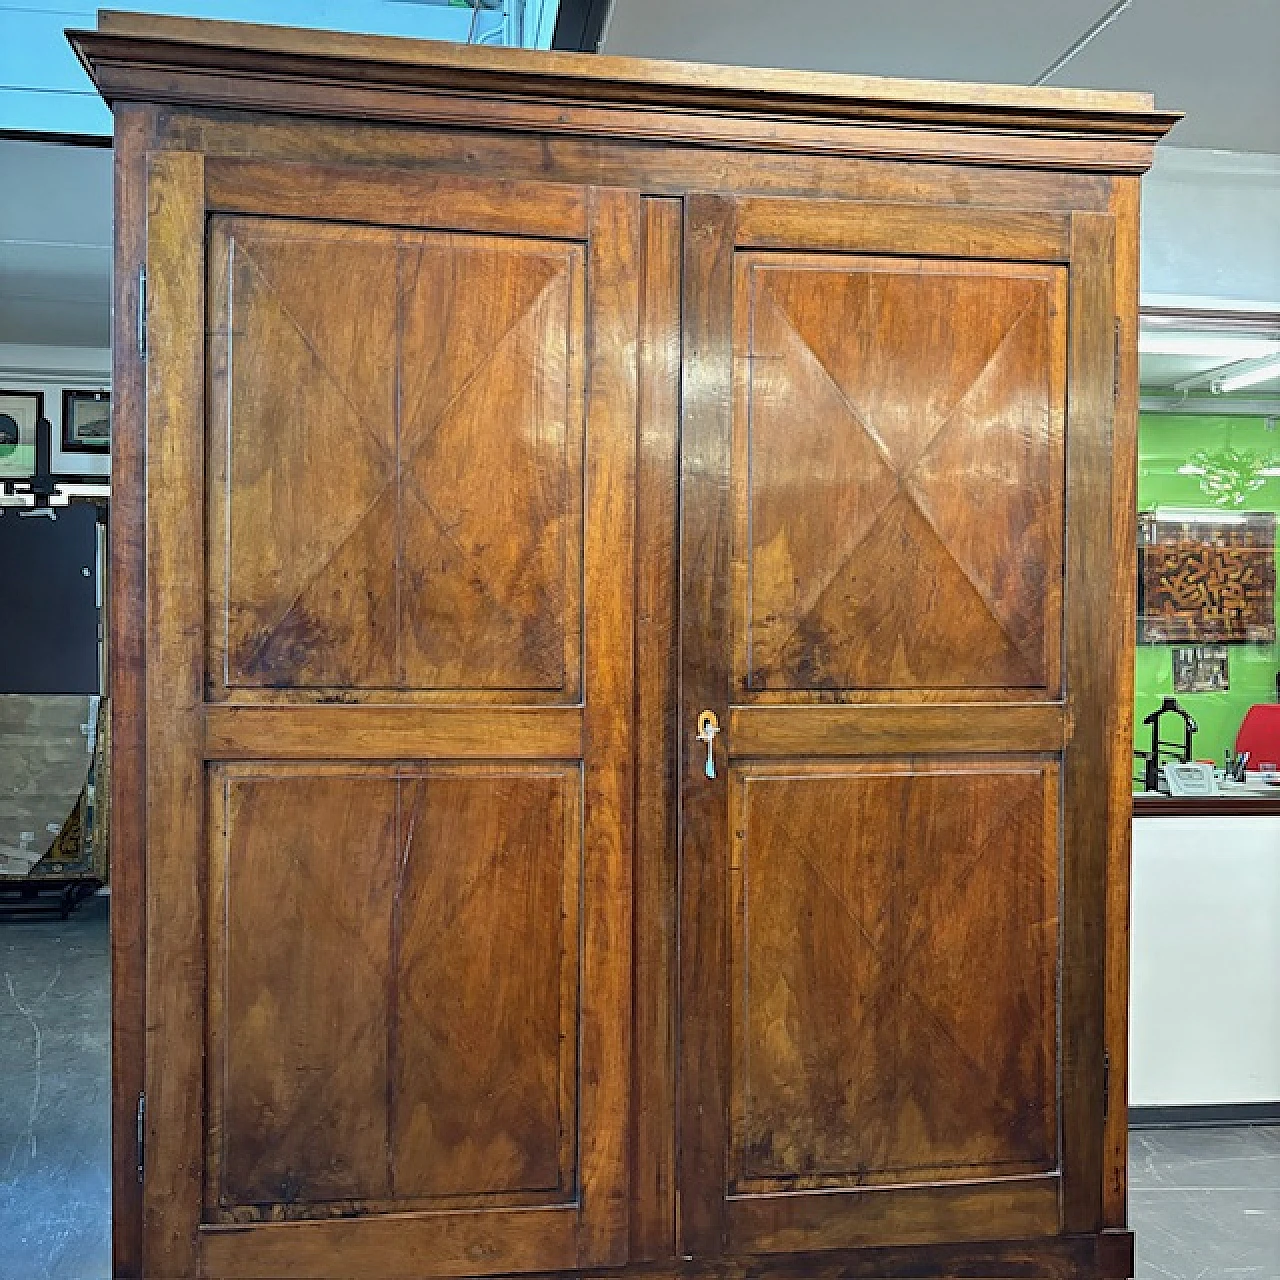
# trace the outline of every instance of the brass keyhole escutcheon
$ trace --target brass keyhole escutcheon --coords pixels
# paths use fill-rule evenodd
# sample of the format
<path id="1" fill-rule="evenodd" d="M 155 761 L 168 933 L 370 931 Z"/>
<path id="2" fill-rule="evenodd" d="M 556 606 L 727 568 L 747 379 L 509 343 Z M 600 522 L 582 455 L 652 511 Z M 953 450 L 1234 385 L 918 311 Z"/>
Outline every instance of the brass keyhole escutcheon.
<path id="1" fill-rule="evenodd" d="M 706 776 L 710 779 L 716 778 L 714 755 L 714 738 L 720 731 L 718 719 L 714 712 L 710 710 L 703 710 L 698 717 L 696 738 L 706 744 L 707 754 L 705 769 Z"/>

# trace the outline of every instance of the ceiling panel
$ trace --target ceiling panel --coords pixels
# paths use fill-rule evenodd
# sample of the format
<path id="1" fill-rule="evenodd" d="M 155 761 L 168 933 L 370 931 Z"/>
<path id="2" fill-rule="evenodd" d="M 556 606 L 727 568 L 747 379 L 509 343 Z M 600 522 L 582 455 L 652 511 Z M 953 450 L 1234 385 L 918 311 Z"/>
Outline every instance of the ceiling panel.
<path id="1" fill-rule="evenodd" d="M 604 52 L 871 74 L 1029 85 L 1113 7 L 1114 0 L 880 0 L 811 0 L 803 4 L 762 0 L 616 0 L 604 43 Z M 1174 146 L 1280 153 L 1280 0 L 1131 0 L 1130 5 L 1048 81 L 1057 86 L 1149 90 L 1163 107 L 1188 113 L 1170 137 Z"/>
<path id="2" fill-rule="evenodd" d="M 1085 47 L 1050 83 L 1091 88 L 1141 87 L 1153 90 L 1161 104 L 1187 113 L 1170 138 L 1177 147 L 1280 153 L 1280 0 L 1137 0 L 1094 41 Z"/>
<path id="3" fill-rule="evenodd" d="M 1029 3 L 1025 0 L 904 0 L 814 0 L 801 4 L 767 0 L 705 0 L 695 5 L 685 0 L 616 0 L 605 38 L 604 52 L 715 62 L 910 77 L 1028 83 L 1109 7 L 1109 0 L 1063 0 L 1059 3 Z"/>

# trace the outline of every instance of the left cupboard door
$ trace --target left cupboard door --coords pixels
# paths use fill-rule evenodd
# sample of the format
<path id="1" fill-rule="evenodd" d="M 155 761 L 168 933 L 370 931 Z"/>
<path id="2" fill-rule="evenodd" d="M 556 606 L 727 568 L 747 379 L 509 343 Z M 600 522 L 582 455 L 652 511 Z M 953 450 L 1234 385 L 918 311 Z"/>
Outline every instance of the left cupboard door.
<path id="1" fill-rule="evenodd" d="M 625 1262 L 630 1029 L 633 528 L 640 201 L 630 192 L 154 153 L 148 160 L 146 251 L 146 779 L 146 966 L 144 1244 L 147 1275 L 245 1277 L 468 1275 L 561 1270 Z"/>

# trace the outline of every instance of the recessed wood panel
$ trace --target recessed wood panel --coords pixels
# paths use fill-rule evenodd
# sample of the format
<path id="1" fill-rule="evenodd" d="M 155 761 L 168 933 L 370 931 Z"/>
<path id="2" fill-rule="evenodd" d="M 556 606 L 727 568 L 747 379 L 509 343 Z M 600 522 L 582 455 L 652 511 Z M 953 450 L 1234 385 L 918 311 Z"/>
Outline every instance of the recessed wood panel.
<path id="1" fill-rule="evenodd" d="M 231 765 L 214 767 L 211 794 L 210 1100 L 209 1205 L 216 1222 L 316 1217 L 402 1208 L 561 1201 L 574 1184 L 579 931 L 581 776 L 577 765 L 476 765 L 422 766 Z"/>
<path id="2" fill-rule="evenodd" d="M 578 926 L 576 845 L 580 808 L 572 774 L 433 772 L 403 780 L 401 797 L 402 873 L 395 925 L 396 1020 L 392 1063 L 391 1166 L 396 1195 L 429 1196 L 565 1189 L 572 1183 Z"/>
<path id="3" fill-rule="evenodd" d="M 913 766 L 891 763 L 747 767 L 733 778 L 732 1155 L 733 1180 L 740 1191 L 934 1181 L 1049 1171 L 1057 1166 L 1056 1071 L 1058 940 L 1058 766 L 1048 762 L 984 763 L 975 760 Z"/>
<path id="4" fill-rule="evenodd" d="M 1060 680 L 1063 490 L 1064 269 L 1014 264 L 743 252 L 736 261 L 733 501 L 735 526 L 735 683 L 743 692 L 974 688 L 1052 689 Z"/>
<path id="5" fill-rule="evenodd" d="M 213 1163 L 222 1167 L 216 1193 L 222 1206 L 380 1198 L 389 1194 L 385 1127 L 393 909 L 396 892 L 396 780 L 386 776 L 224 777 L 214 804 L 213 862 L 221 900 L 213 934 L 214 984 Z"/>
<path id="6" fill-rule="evenodd" d="M 443 691 L 575 697 L 580 686 L 582 542 L 582 405 L 583 257 L 579 245 L 525 239 L 218 217 L 211 240 L 210 637 L 213 697 L 226 690 Z"/>

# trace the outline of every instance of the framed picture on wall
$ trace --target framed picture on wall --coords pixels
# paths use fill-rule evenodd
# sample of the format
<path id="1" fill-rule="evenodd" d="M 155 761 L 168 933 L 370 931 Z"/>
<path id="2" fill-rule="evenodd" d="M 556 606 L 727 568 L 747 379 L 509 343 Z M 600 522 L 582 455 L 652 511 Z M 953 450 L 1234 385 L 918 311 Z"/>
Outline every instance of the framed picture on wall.
<path id="1" fill-rule="evenodd" d="M 1173 646 L 1171 654 L 1174 693 L 1225 692 L 1229 689 L 1229 648 L 1225 645 Z"/>
<path id="2" fill-rule="evenodd" d="M 43 413 L 43 394 L 35 391 L 0 390 L 0 479 L 26 479 L 35 475 L 36 459 L 36 426 Z"/>
<path id="3" fill-rule="evenodd" d="M 1276 643 L 1276 514 L 1268 511 L 1233 512 L 1188 510 L 1147 511 L 1139 515 L 1138 643 L 1176 645 L 1237 644 L 1268 645 Z"/>
<path id="4" fill-rule="evenodd" d="M 62 394 L 62 448 L 64 452 L 108 453 L 110 446 L 110 395 L 105 391 L 64 390 Z"/>

